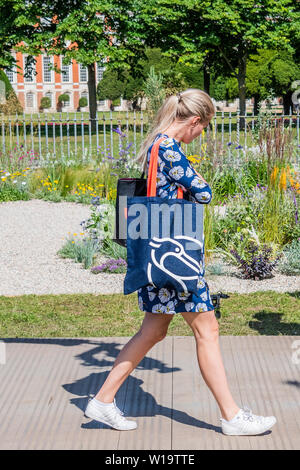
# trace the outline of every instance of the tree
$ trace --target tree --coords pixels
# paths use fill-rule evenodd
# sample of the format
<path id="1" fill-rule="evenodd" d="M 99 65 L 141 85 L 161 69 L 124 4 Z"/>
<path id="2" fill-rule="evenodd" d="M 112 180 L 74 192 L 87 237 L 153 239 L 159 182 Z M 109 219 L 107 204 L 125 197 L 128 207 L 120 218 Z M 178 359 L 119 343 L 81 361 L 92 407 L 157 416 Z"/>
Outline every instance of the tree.
<path id="1" fill-rule="evenodd" d="M 95 64 L 109 57 L 107 68 L 114 69 L 130 69 L 130 63 L 136 60 L 135 51 L 142 51 L 141 44 L 141 37 L 130 36 L 130 30 L 143 32 L 143 20 L 136 27 L 134 15 L 128 14 L 131 10 L 131 2 L 127 0 L 108 0 L 104 2 L 100 0 L 66 0 L 62 1 L 54 0 L 44 0 L 39 19 L 36 13 L 38 25 L 30 35 L 25 35 L 26 42 L 18 46 L 18 50 L 33 55 L 38 55 L 42 49 L 49 55 L 63 55 L 63 64 L 70 64 L 73 59 L 88 69 L 88 85 L 90 117 L 92 124 L 92 131 L 96 130 L 96 87 Z M 54 66 L 55 71 L 60 72 L 59 67 Z"/>
<path id="2" fill-rule="evenodd" d="M 291 38 L 291 30 L 299 42 L 300 30 L 299 23 L 300 15 L 298 6 L 291 0 L 282 0 L 276 3 L 272 0 L 266 0 L 262 2 L 254 0 L 237 0 L 230 2 L 223 0 L 208 1 L 188 0 L 182 0 L 176 5 L 168 0 L 158 0 L 156 8 L 156 15 L 152 20 L 152 24 L 155 31 L 155 38 L 159 34 L 162 49 L 175 57 L 181 56 L 181 61 L 197 63 L 204 69 L 204 85 L 207 92 L 207 75 L 212 65 L 224 75 L 229 74 L 238 80 L 240 111 L 241 115 L 245 115 L 246 95 L 246 73 L 250 54 L 255 54 L 258 48 L 277 48 L 279 43 L 281 49 L 293 53 L 296 40 Z M 244 127 L 244 122 L 242 118 L 239 126 Z"/>
<path id="3" fill-rule="evenodd" d="M 299 64 L 296 63 L 296 57 L 286 51 L 276 50 L 266 50 L 260 49 L 257 54 L 251 56 L 247 71 L 246 81 L 247 95 L 255 97 L 255 114 L 257 114 L 259 101 L 267 98 L 271 90 L 278 96 L 283 96 L 284 113 L 288 115 L 292 107 L 291 96 L 293 92 L 292 85 L 293 81 L 299 77 L 300 71 Z"/>
<path id="4" fill-rule="evenodd" d="M 0 83 L 2 82 L 4 85 L 4 89 L 0 89 L 1 94 L 4 93 L 1 97 L 0 106 L 0 112 L 5 114 L 9 114 L 22 113 L 23 109 L 11 84 L 6 75 L 4 71 L 0 69 Z"/>
<path id="5" fill-rule="evenodd" d="M 104 71 L 102 80 L 98 83 L 97 90 L 97 97 L 99 100 L 103 100 L 107 99 L 111 100 L 111 110 L 113 107 L 113 102 L 118 99 L 123 95 L 125 87 L 124 81 L 120 80 L 117 71 L 113 70 Z"/>
<path id="6" fill-rule="evenodd" d="M 49 97 L 42 97 L 41 100 L 40 107 L 43 109 L 47 109 L 51 107 L 51 101 Z"/>
<path id="7" fill-rule="evenodd" d="M 49 12 L 48 6 L 45 2 L 38 0 L 0 0 L 0 69 L 9 68 L 15 66 L 19 69 L 22 68 L 17 65 L 11 53 L 13 48 L 22 41 L 32 36 L 41 26 L 38 19 L 44 16 L 46 17 Z"/>

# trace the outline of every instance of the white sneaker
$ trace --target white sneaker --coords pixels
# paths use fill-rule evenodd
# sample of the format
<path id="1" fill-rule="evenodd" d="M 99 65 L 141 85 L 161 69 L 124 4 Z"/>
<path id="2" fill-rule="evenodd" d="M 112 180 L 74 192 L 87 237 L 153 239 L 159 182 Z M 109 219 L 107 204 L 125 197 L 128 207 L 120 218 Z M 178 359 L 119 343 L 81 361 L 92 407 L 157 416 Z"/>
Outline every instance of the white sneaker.
<path id="1" fill-rule="evenodd" d="M 137 428 L 137 424 L 135 421 L 129 420 L 123 417 L 124 413 L 117 407 L 115 400 L 111 403 L 107 404 L 102 404 L 94 398 L 89 401 L 89 402 L 84 413 L 86 417 L 90 418 L 108 425 L 115 429 L 120 430 L 131 430 Z"/>
<path id="2" fill-rule="evenodd" d="M 276 418 L 273 416 L 266 417 L 254 415 L 250 409 L 246 406 L 242 408 L 232 420 L 228 421 L 222 418 L 220 419 L 222 424 L 222 432 L 227 435 L 257 435 L 265 432 L 271 428 L 276 422 Z"/>

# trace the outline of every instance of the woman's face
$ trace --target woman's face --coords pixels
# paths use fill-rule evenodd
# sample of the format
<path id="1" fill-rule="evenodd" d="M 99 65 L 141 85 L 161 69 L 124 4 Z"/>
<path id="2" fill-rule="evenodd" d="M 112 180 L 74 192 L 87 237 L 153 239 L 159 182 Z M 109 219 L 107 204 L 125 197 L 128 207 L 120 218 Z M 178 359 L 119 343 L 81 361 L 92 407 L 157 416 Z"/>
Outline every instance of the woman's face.
<path id="1" fill-rule="evenodd" d="M 198 116 L 192 116 L 186 121 L 185 126 L 185 132 L 182 138 L 182 140 L 185 144 L 189 144 L 191 142 L 196 138 L 199 137 L 203 130 L 203 129 L 207 127 L 210 121 L 210 118 L 207 122 L 203 123 L 201 122 L 201 118 Z"/>

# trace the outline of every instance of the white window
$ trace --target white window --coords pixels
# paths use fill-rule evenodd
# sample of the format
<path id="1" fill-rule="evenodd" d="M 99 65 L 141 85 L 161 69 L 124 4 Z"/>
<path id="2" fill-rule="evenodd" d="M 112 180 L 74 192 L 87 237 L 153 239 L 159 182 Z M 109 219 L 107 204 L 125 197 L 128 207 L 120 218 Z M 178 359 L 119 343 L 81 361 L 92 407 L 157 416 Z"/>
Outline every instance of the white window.
<path id="1" fill-rule="evenodd" d="M 87 71 L 87 67 L 86 67 L 81 64 L 80 65 L 80 82 L 87 82 L 88 78 L 87 77 L 88 75 Z"/>
<path id="2" fill-rule="evenodd" d="M 62 82 L 69 82 L 72 80 L 70 79 L 71 75 L 70 72 L 71 66 L 70 64 L 66 65 L 64 65 L 61 57 L 61 62 L 62 78 Z"/>
<path id="3" fill-rule="evenodd" d="M 69 96 L 69 101 L 65 102 L 65 107 L 70 107 L 71 105 L 71 93 L 69 92 L 65 92 L 63 93 Z"/>
<path id="4" fill-rule="evenodd" d="M 26 94 L 26 107 L 29 108 L 33 108 L 34 104 L 34 94 L 31 92 L 30 92 Z"/>
<path id="5" fill-rule="evenodd" d="M 51 61 L 51 57 L 45 56 L 43 58 L 43 81 L 46 82 L 52 82 L 52 70 L 50 69 Z"/>
<path id="6" fill-rule="evenodd" d="M 29 83 L 33 83 L 34 81 L 34 69 L 35 67 L 32 56 L 24 56 L 24 69 L 23 67 L 24 82 Z"/>
<path id="7" fill-rule="evenodd" d="M 97 65 L 97 82 L 101 81 L 103 77 L 103 73 L 105 69 L 105 67 L 103 67 L 102 62 L 98 62 Z"/>
<path id="8" fill-rule="evenodd" d="M 10 69 L 5 69 L 5 72 L 8 79 L 10 83 L 15 83 L 16 75 L 15 67 L 13 67 L 9 70 Z"/>
<path id="9" fill-rule="evenodd" d="M 52 93 L 51 92 L 47 92 L 45 95 L 45 97 L 46 97 L 50 99 L 50 108 L 52 108 Z"/>

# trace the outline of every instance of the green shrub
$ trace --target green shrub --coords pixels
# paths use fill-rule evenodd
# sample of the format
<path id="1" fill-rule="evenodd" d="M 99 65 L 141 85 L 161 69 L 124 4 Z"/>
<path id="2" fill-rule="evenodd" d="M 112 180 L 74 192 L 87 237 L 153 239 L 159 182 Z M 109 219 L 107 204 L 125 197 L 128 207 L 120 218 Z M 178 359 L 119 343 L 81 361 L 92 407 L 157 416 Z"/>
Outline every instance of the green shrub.
<path id="1" fill-rule="evenodd" d="M 79 100 L 79 107 L 86 107 L 88 105 L 88 101 L 86 97 L 81 97 Z"/>
<path id="2" fill-rule="evenodd" d="M 278 266 L 278 270 L 282 273 L 288 275 L 300 275 L 300 238 L 297 240 L 293 240 L 291 244 L 287 245 L 283 251 L 283 256 Z"/>
<path id="3" fill-rule="evenodd" d="M 42 109 L 46 109 L 51 107 L 51 101 L 49 97 L 42 97 L 41 100 L 40 106 Z"/>
<path id="4" fill-rule="evenodd" d="M 70 258 L 75 260 L 76 262 L 83 263 L 84 268 L 87 269 L 91 267 L 93 263 L 94 258 L 96 254 L 99 250 L 99 245 L 98 241 L 87 238 L 80 240 L 76 240 L 76 242 L 73 238 L 69 238 L 63 247 L 58 251 L 58 255 L 64 258 Z"/>
<path id="5" fill-rule="evenodd" d="M 68 103 L 70 100 L 70 98 L 68 94 L 64 93 L 65 94 L 61 94 L 58 98 L 58 102 L 62 104 L 64 103 Z"/>

